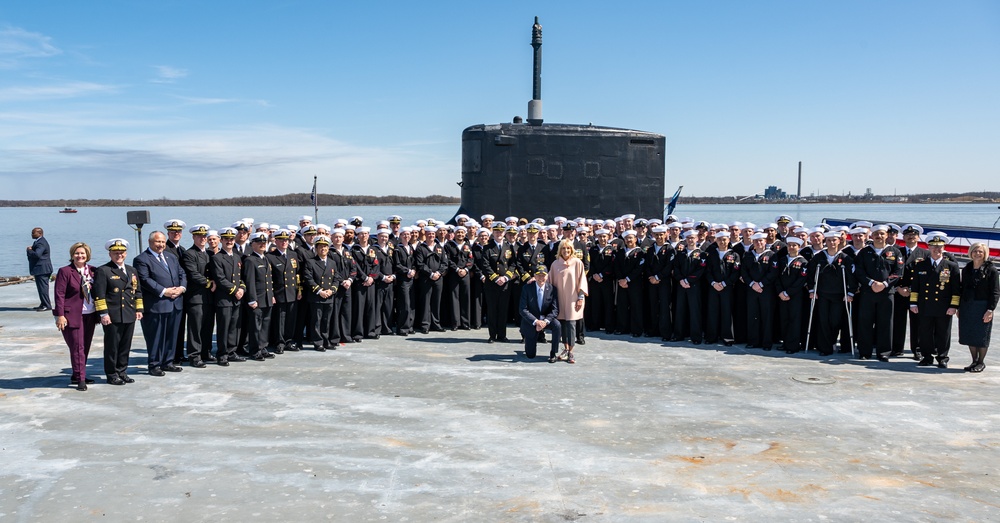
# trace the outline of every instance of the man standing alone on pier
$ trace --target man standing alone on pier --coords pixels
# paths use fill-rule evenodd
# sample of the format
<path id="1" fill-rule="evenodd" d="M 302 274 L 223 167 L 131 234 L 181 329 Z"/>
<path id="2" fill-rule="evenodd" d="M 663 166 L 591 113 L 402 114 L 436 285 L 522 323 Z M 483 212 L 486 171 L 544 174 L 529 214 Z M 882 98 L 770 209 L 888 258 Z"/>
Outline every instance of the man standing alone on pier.
<path id="1" fill-rule="evenodd" d="M 51 302 L 49 296 L 49 283 L 53 268 L 50 259 L 50 250 L 48 242 L 43 236 L 43 229 L 39 227 L 32 229 L 31 235 L 34 241 L 32 245 L 27 248 L 27 255 L 29 263 L 29 274 L 33 276 L 36 284 L 36 288 L 40 299 L 40 305 L 33 309 L 37 311 L 47 311 L 51 310 Z"/>

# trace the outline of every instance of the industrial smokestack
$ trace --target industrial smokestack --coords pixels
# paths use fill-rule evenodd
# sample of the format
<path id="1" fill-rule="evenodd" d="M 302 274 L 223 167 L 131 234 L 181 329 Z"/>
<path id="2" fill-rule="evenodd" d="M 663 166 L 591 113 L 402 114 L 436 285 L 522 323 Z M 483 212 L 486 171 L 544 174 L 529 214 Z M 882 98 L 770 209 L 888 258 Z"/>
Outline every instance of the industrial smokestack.
<path id="1" fill-rule="evenodd" d="M 527 120 L 530 125 L 541 125 L 543 121 L 542 116 L 541 85 L 541 60 L 542 28 L 536 15 L 535 21 L 532 27 L 532 36 L 531 45 L 533 48 L 533 86 L 532 99 L 529 103 Z"/>
<path id="2" fill-rule="evenodd" d="M 798 200 L 802 198 L 802 163 L 800 160 L 798 163 L 798 179 L 797 196 Z"/>

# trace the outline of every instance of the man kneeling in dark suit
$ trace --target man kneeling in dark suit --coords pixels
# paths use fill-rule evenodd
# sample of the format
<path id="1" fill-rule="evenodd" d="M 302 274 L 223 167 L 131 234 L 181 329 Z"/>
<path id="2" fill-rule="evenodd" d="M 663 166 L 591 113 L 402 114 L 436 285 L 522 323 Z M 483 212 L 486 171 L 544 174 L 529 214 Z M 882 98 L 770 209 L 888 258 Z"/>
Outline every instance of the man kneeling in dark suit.
<path id="1" fill-rule="evenodd" d="M 522 288 L 519 306 L 521 321 L 520 331 L 525 343 L 525 354 L 527 358 L 536 358 L 536 353 L 538 333 L 545 329 L 550 329 L 552 336 L 549 362 L 554 364 L 561 337 L 561 326 L 557 319 L 558 313 L 558 302 L 556 289 L 551 285 L 547 283 L 547 268 L 540 263 L 536 269 L 534 280 Z"/>

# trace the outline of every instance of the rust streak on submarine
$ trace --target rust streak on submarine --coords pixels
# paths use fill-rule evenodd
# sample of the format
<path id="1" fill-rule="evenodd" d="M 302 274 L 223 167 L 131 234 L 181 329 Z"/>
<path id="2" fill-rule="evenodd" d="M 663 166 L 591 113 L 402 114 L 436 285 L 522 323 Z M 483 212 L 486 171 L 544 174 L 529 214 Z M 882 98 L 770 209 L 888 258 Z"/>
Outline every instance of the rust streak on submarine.
<path id="1" fill-rule="evenodd" d="M 462 164 L 461 203 L 457 214 L 463 213 L 478 219 L 481 214 L 490 213 L 498 217 L 511 215 L 528 218 L 541 217 L 548 219 L 555 215 L 611 218 L 627 213 L 648 217 L 662 216 L 664 205 L 665 139 L 663 135 L 643 131 L 586 125 L 543 123 L 541 92 L 541 58 L 542 28 L 535 16 L 531 42 L 533 49 L 533 96 L 528 105 L 528 116 L 526 124 L 517 116 L 512 123 L 472 125 L 462 132 Z"/>

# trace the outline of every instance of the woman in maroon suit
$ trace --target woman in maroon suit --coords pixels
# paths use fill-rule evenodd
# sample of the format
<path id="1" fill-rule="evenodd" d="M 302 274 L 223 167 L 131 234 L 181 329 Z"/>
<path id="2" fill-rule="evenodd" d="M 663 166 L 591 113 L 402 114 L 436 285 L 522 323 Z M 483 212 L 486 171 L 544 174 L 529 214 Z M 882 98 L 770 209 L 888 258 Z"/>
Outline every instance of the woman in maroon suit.
<path id="1" fill-rule="evenodd" d="M 79 242 L 70 247 L 71 263 L 58 271 L 55 282 L 55 298 L 53 314 L 56 318 L 56 327 L 61 331 L 69 349 L 72 368 L 71 383 L 77 385 L 77 390 L 86 391 L 88 383 L 94 382 L 86 377 L 86 364 L 98 317 L 95 311 L 94 301 L 91 295 L 91 287 L 96 268 L 88 264 L 91 258 L 91 248 L 85 243 Z"/>

